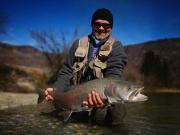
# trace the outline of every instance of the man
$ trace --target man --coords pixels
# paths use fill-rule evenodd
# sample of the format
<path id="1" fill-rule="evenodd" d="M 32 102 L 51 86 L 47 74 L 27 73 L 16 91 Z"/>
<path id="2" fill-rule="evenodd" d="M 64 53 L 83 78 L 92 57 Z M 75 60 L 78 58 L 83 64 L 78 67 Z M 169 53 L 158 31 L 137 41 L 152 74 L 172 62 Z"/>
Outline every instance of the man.
<path id="1" fill-rule="evenodd" d="M 53 100 L 53 97 L 49 93 L 54 90 L 65 91 L 71 86 L 87 81 L 97 78 L 110 77 L 116 78 L 120 78 L 123 70 L 127 62 L 127 58 L 123 48 L 120 42 L 111 37 L 111 34 L 113 26 L 113 15 L 108 9 L 102 8 L 95 11 L 92 17 L 91 23 L 92 29 L 92 33 L 89 35 L 81 39 L 74 42 L 70 50 L 69 54 L 65 63 L 63 67 L 60 71 L 57 79 L 52 88 L 47 88 L 45 91 L 46 101 Z M 95 112 L 99 112 L 96 110 L 100 110 L 103 108 L 104 104 L 99 94 L 92 89 L 92 92 L 87 95 L 87 99 L 83 101 L 83 105 L 94 106 L 96 111 L 93 111 L 93 115 L 96 116 Z M 111 112 L 111 109 L 108 109 L 108 112 Z M 100 116 L 107 117 L 105 112 L 105 115 Z"/>

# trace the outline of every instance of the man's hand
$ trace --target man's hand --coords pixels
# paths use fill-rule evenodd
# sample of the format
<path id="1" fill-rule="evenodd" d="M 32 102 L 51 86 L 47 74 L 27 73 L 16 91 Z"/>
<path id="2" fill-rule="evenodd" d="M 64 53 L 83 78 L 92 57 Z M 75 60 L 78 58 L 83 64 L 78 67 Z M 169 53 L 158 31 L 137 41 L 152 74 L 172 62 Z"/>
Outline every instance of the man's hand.
<path id="1" fill-rule="evenodd" d="M 46 88 L 44 93 L 45 95 L 46 102 L 47 101 L 53 101 L 54 99 L 51 94 L 53 92 L 53 88 Z"/>
<path id="2" fill-rule="evenodd" d="M 100 93 L 98 93 L 94 91 L 92 91 L 92 92 L 88 94 L 87 100 L 83 101 L 83 105 L 92 106 L 94 106 L 98 108 L 102 108 L 104 105 L 104 104 L 99 94 Z"/>

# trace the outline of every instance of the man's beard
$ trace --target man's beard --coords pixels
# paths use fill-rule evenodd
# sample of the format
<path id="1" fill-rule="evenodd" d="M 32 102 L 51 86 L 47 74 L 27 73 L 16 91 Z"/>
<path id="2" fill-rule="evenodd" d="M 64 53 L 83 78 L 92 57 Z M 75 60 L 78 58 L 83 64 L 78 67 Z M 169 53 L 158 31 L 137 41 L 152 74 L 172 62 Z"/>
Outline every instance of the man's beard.
<path id="1" fill-rule="evenodd" d="M 99 40 L 103 40 L 109 36 L 110 34 L 111 33 L 104 30 L 95 30 L 94 33 L 95 38 Z"/>

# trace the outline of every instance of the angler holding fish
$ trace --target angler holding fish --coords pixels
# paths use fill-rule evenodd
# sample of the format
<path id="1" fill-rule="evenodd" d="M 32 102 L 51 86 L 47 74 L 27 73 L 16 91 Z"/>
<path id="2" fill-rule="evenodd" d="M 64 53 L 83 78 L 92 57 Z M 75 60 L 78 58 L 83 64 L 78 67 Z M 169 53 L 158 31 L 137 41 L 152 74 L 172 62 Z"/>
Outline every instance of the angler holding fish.
<path id="1" fill-rule="evenodd" d="M 101 121 L 109 123 L 118 123 L 124 117 L 125 113 L 124 101 L 139 101 L 140 99 L 144 101 L 146 97 L 139 93 L 142 88 L 135 88 L 134 85 L 130 84 L 127 85 L 127 82 L 119 81 L 121 77 L 124 67 L 127 62 L 127 57 L 124 51 L 122 44 L 111 36 L 113 25 L 113 15 L 108 9 L 102 8 L 96 10 L 92 16 L 91 24 L 92 28 L 92 33 L 74 42 L 71 48 L 67 59 L 62 68 L 59 72 L 58 77 L 52 88 L 47 88 L 44 92 L 40 94 L 39 103 L 44 97 L 48 101 L 54 101 L 58 107 L 65 110 L 69 112 L 65 120 L 68 120 L 72 112 L 82 112 L 83 110 L 87 110 L 91 111 L 91 118 L 96 121 Z M 110 105 L 112 101 L 112 105 Z M 106 78 L 108 79 L 101 79 Z"/>

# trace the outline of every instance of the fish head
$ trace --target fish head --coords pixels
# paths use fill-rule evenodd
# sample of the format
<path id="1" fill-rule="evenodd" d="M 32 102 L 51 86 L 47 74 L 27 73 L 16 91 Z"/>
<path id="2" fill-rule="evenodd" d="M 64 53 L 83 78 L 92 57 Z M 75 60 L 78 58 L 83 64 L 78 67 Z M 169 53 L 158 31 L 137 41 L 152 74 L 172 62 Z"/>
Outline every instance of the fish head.
<path id="1" fill-rule="evenodd" d="M 143 86 L 139 85 L 132 85 L 130 86 L 129 86 L 127 94 L 125 98 L 126 101 L 131 102 L 137 102 L 144 101 L 148 100 L 148 97 L 145 95 L 141 93 L 144 88 Z"/>
<path id="2" fill-rule="evenodd" d="M 120 102 L 124 101 L 127 102 L 134 102 L 145 101 L 149 98 L 148 97 L 142 94 L 141 93 L 144 88 L 143 86 L 129 82 L 124 82 L 122 83 L 123 82 L 109 86 L 105 92 L 106 96 L 113 100 L 113 101 Z"/>

